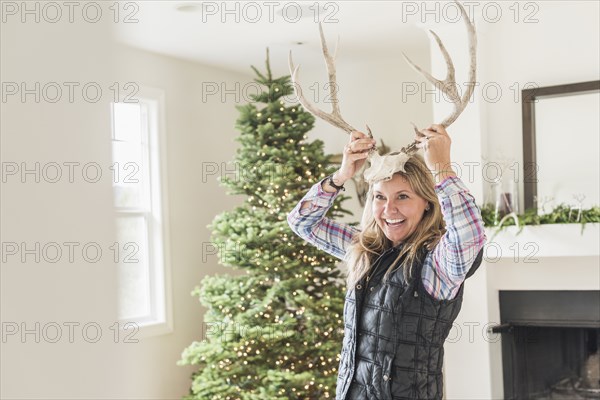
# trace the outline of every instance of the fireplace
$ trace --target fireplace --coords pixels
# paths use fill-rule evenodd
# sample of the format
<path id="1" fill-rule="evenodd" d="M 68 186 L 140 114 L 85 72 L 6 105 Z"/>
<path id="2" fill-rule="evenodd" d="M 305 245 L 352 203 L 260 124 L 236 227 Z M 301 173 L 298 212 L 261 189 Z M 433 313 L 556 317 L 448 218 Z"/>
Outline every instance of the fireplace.
<path id="1" fill-rule="evenodd" d="M 569 400 L 586 399 L 600 399 L 600 291 L 499 291 L 501 325 L 496 326 L 491 330 L 502 334 L 502 356 L 504 389 L 505 399 Z"/>

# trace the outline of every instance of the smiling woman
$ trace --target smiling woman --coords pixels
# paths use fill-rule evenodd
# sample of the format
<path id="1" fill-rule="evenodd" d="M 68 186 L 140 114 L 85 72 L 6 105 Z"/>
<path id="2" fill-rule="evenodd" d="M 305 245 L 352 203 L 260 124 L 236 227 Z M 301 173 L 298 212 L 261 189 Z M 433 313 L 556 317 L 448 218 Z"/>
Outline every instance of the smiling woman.
<path id="1" fill-rule="evenodd" d="M 295 233 L 320 249 L 347 262 L 348 268 L 346 303 L 344 314 L 345 331 L 338 378 L 337 399 L 389 399 L 393 395 L 413 399 L 441 399 L 443 388 L 441 369 L 443 357 L 443 344 L 460 309 L 465 279 L 473 274 L 481 263 L 483 246 L 486 238 L 480 212 L 467 188 L 451 169 L 445 169 L 450 163 L 450 139 L 445 129 L 438 124 L 419 132 L 416 140 L 427 143 L 424 156 L 415 153 L 404 162 L 403 171 L 392 171 L 387 177 L 370 183 L 362 219 L 359 228 L 329 219 L 325 215 L 345 183 L 361 168 L 374 144 L 374 140 L 362 132 L 354 131 L 346 148 L 340 170 L 315 185 L 288 215 L 288 223 Z M 416 370 L 429 371 L 415 380 Z"/>
<path id="2" fill-rule="evenodd" d="M 344 310 L 344 336 L 336 389 L 336 400 L 367 399 L 442 399 L 444 390 L 442 372 L 444 343 L 461 308 L 465 280 L 475 272 L 481 263 L 486 237 L 480 212 L 473 196 L 451 168 L 450 148 L 451 141 L 446 128 L 454 122 L 465 108 L 471 95 L 469 91 L 462 97 L 457 96 L 454 68 L 447 52 L 438 37 L 434 34 L 448 64 L 449 73 L 441 88 L 454 102 L 454 111 L 439 124 L 420 130 L 415 127 L 414 142 L 398 151 L 382 156 L 375 151 L 375 141 L 369 128 L 368 135 L 355 129 L 341 117 L 335 90 L 330 91 L 334 110 L 330 113 L 319 110 L 304 98 L 296 86 L 302 105 L 315 115 L 350 134 L 339 170 L 314 185 L 289 214 L 287 219 L 292 231 L 318 248 L 346 262 L 348 267 L 347 288 Z M 369 186 L 360 226 L 356 227 L 335 221 L 325 216 L 344 183 L 360 172 Z M 475 30 L 466 17 L 464 9 L 459 5 L 467 22 L 471 60 L 469 80 L 475 84 Z M 320 26 L 321 39 L 332 88 L 336 87 L 335 65 L 330 55 Z M 290 55 L 291 79 L 296 83 L 298 68 L 294 68 Z M 362 172 L 367 159 L 371 166 Z M 425 73 L 429 80 L 436 81 L 431 75 Z M 419 72 L 423 71 L 408 60 Z"/>

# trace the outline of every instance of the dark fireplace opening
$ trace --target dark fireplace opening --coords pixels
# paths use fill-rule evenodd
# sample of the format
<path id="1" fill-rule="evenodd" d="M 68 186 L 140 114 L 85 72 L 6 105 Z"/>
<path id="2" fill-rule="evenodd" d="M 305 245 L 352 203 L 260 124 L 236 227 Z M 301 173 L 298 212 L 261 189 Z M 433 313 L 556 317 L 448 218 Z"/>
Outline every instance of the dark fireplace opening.
<path id="1" fill-rule="evenodd" d="M 502 333 L 502 355 L 505 399 L 567 400 L 590 399 L 600 399 L 600 291 L 500 291 L 501 325 L 494 327 L 493 331 Z"/>
<path id="2" fill-rule="evenodd" d="M 512 333 L 513 344 L 510 355 L 512 367 L 508 373 L 512 374 L 512 389 L 515 395 L 514 399 L 576 399 L 582 396 L 600 399 L 600 363 L 597 352 L 600 338 L 600 329 L 586 328 L 565 328 L 534 326 L 515 326 Z"/>

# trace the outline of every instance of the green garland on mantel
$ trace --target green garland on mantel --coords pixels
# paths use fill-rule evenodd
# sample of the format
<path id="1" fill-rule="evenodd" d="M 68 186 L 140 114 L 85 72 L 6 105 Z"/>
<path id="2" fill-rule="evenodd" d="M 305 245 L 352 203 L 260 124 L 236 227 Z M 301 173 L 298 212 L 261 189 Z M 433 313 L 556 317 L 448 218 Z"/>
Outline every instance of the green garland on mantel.
<path id="1" fill-rule="evenodd" d="M 596 206 L 589 209 L 585 209 L 581 211 L 580 220 L 576 222 L 578 210 L 572 210 L 571 207 L 564 204 L 560 204 L 549 213 L 541 215 L 537 215 L 537 210 L 533 209 L 528 209 L 522 214 L 518 214 L 519 228 L 517 235 L 521 232 L 526 225 L 561 224 L 573 224 L 577 223 L 581 224 L 582 234 L 586 223 L 596 223 L 600 222 L 600 207 Z M 514 219 L 508 217 L 501 226 L 496 226 L 496 214 L 494 204 L 486 204 L 480 207 L 483 221 L 485 226 L 492 228 L 497 230 L 496 234 L 501 230 L 508 226 L 515 225 Z"/>

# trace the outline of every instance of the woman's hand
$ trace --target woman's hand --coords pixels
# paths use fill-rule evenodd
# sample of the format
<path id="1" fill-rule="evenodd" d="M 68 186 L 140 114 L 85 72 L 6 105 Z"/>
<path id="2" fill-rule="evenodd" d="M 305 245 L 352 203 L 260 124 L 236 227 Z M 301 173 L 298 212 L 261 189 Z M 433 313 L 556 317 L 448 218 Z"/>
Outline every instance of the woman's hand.
<path id="1" fill-rule="evenodd" d="M 376 145 L 376 140 L 359 131 L 351 131 L 349 143 L 344 147 L 342 164 L 339 170 L 334 175 L 334 182 L 343 184 L 346 180 L 351 179 L 355 174 L 364 164 L 368 156 L 370 150 Z"/>
<path id="2" fill-rule="evenodd" d="M 424 159 L 429 169 L 434 173 L 445 170 L 451 170 L 450 149 L 451 145 L 451 141 L 450 137 L 443 126 L 434 124 L 427 128 L 419 131 L 419 134 L 414 137 L 420 144 L 417 146 L 424 149 Z"/>

